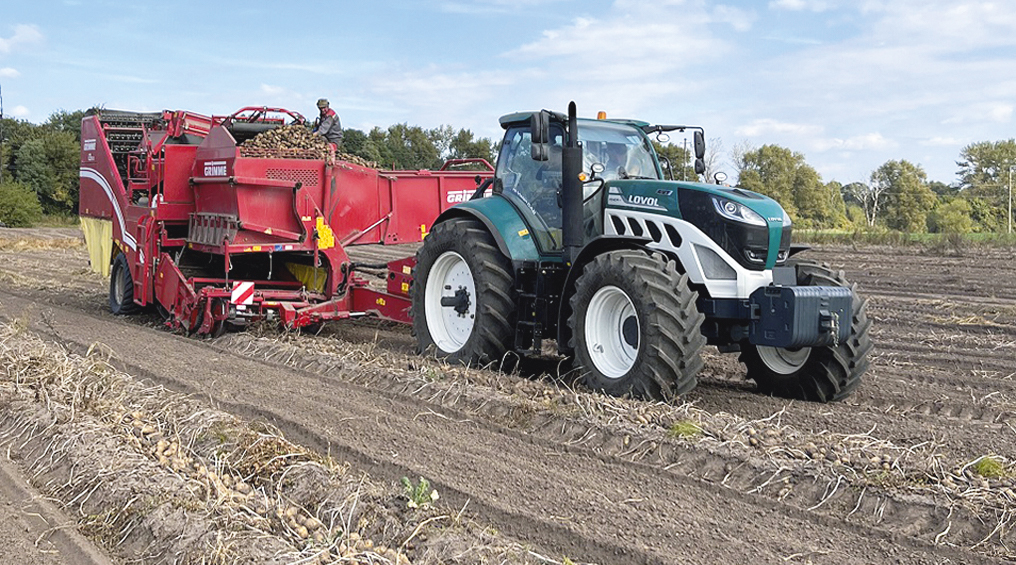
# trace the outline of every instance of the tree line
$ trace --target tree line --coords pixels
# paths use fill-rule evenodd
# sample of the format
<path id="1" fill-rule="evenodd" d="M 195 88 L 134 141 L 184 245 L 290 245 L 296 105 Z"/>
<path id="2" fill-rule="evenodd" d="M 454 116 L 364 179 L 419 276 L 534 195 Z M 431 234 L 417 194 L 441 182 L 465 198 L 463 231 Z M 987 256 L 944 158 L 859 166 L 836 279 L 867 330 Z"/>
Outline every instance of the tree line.
<path id="1" fill-rule="evenodd" d="M 957 181 L 951 185 L 929 180 L 921 166 L 905 160 L 889 160 L 863 181 L 844 184 L 834 180 L 826 183 L 800 152 L 776 145 L 737 146 L 729 154 L 737 175 L 735 185 L 773 197 L 785 207 L 797 227 L 840 229 L 884 229 L 912 232 L 970 233 L 1006 231 L 1009 225 L 1008 200 L 1010 176 L 1016 166 L 1016 140 L 975 142 L 963 148 L 958 159 Z M 0 221 L 11 226 L 32 225 L 44 216 L 73 216 L 77 211 L 80 122 L 86 111 L 59 111 L 39 125 L 11 118 L 0 119 Z M 478 138 L 469 130 L 445 125 L 431 130 L 403 123 L 369 130 L 345 129 L 342 151 L 361 157 L 385 169 L 438 169 L 447 159 L 482 158 L 493 164 L 498 144 L 487 138 Z M 681 145 L 653 143 L 657 152 L 671 163 L 670 173 L 675 179 L 700 180 L 691 166 L 688 149 Z M 710 139 L 704 179 L 711 179 L 719 167 L 722 144 L 719 139 Z"/>
<path id="2" fill-rule="evenodd" d="M 962 149 L 958 161 L 957 183 L 949 185 L 936 181 L 929 181 L 923 167 L 905 160 L 890 160 L 875 169 L 865 181 L 843 185 L 837 181 L 823 182 L 819 174 L 806 163 L 803 154 L 773 144 L 735 151 L 733 157 L 740 186 L 773 197 L 783 205 L 799 227 L 814 228 L 878 228 L 913 233 L 945 233 L 1004 232 L 1009 226 L 1008 212 L 1011 176 L 1016 168 L 1016 139 L 971 143 Z"/>

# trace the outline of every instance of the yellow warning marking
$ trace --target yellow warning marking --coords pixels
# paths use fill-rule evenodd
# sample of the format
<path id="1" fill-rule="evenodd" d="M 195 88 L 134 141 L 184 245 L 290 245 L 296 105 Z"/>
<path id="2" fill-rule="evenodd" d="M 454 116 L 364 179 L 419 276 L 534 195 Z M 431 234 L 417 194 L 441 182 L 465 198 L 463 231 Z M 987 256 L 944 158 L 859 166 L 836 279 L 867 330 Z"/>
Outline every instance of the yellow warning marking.
<path id="1" fill-rule="evenodd" d="M 410 284 L 405 282 L 404 281 L 401 285 L 402 292 L 407 293 L 409 292 L 410 288 Z"/>
<path id="2" fill-rule="evenodd" d="M 258 245 L 254 245 L 256 246 L 253 246 L 253 251 L 258 252 L 262 250 L 262 246 Z"/>
<path id="3" fill-rule="evenodd" d="M 316 230 L 318 235 L 318 239 L 317 243 L 318 249 L 328 249 L 334 247 L 335 243 L 334 238 L 334 233 L 328 224 L 326 224 L 324 218 L 319 216 L 316 220 Z"/>
<path id="4" fill-rule="evenodd" d="M 408 275 L 412 274 L 412 270 L 410 266 L 406 265 L 404 265 L 402 269 L 404 274 Z"/>
<path id="5" fill-rule="evenodd" d="M 530 234 L 528 229 L 523 229 L 518 232 L 518 236 L 520 237 L 524 237 Z"/>
<path id="6" fill-rule="evenodd" d="M 378 298 L 376 302 L 377 304 L 381 306 L 385 306 L 386 304 L 386 302 L 384 298 Z"/>

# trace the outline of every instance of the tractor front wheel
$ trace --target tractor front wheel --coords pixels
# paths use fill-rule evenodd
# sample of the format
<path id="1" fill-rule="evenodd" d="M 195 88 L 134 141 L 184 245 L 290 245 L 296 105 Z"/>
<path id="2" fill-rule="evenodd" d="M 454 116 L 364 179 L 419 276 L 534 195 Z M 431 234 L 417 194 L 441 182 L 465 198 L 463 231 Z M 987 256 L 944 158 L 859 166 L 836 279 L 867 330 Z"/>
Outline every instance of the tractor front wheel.
<path id="1" fill-rule="evenodd" d="M 571 346 L 587 386 L 617 396 L 628 394 L 640 397 L 668 399 L 685 394 L 695 387 L 698 373 L 703 365 L 700 353 L 706 341 L 700 330 L 704 317 L 696 308 L 697 293 L 688 288 L 688 277 L 677 272 L 675 262 L 660 254 L 637 250 L 619 250 L 602 254 L 586 265 L 577 281 L 570 303 L 573 313 L 568 322 L 572 332 Z"/>
<path id="2" fill-rule="evenodd" d="M 501 361 L 505 353 L 513 348 L 516 310 L 514 283 L 511 264 L 500 252 L 492 236 L 479 221 L 469 218 L 457 218 L 434 226 L 416 255 L 417 263 L 413 271 L 412 304 L 413 329 L 419 353 L 431 353 L 450 362 L 479 366 Z"/>
<path id="3" fill-rule="evenodd" d="M 138 307 L 134 300 L 134 285 L 125 254 L 121 252 L 115 258 L 111 267 L 109 302 L 111 312 L 116 315 L 124 315 L 131 314 L 137 311 Z"/>
<path id="4" fill-rule="evenodd" d="M 739 360 L 747 366 L 748 378 L 755 380 L 761 393 L 787 398 L 821 402 L 838 401 L 847 397 L 856 389 L 868 365 L 867 355 L 872 346 L 869 331 L 871 323 L 866 314 L 867 299 L 860 297 L 856 291 L 856 285 L 849 285 L 841 271 L 837 272 L 820 263 L 804 260 L 792 260 L 787 264 L 796 266 L 798 283 L 802 286 L 838 286 L 851 288 L 853 296 L 852 305 L 851 331 L 848 339 L 833 346 L 790 349 L 743 344 Z"/>

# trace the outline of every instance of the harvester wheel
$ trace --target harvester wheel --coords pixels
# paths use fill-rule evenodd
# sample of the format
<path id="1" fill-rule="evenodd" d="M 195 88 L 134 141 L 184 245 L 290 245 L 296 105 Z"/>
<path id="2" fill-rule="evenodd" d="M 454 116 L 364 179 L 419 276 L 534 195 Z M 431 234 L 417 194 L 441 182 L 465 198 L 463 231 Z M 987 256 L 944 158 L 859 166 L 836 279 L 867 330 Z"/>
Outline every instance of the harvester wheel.
<path id="1" fill-rule="evenodd" d="M 125 315 L 134 313 L 138 310 L 138 306 L 133 299 L 134 287 L 131 273 L 127 263 L 126 256 L 121 252 L 115 258 L 112 264 L 111 269 L 109 300 L 110 309 L 114 315 Z"/>
<path id="2" fill-rule="evenodd" d="M 689 289 L 687 276 L 678 272 L 674 261 L 661 254 L 637 250 L 619 250 L 602 254 L 586 265 L 576 284 L 570 303 L 573 313 L 568 322 L 572 332 L 571 345 L 585 382 L 589 387 L 614 395 L 632 394 L 639 397 L 668 399 L 685 394 L 694 388 L 703 363 L 700 353 L 706 341 L 700 330 L 705 316 L 696 309 L 697 293 Z"/>
<path id="3" fill-rule="evenodd" d="M 825 265 L 809 260 L 792 260 L 787 263 L 797 267 L 798 284 L 809 286 L 838 286 L 851 288 L 853 295 L 853 307 L 850 336 L 847 340 L 835 346 L 790 349 L 744 344 L 739 359 L 747 366 L 748 378 L 755 380 L 761 393 L 782 397 L 820 402 L 839 401 L 850 395 L 858 385 L 868 365 L 867 355 L 872 347 L 869 331 L 871 323 L 866 314 L 867 300 L 857 293 L 856 286 L 847 282 L 841 271 L 834 271 Z"/>
<path id="4" fill-rule="evenodd" d="M 499 250 L 492 236 L 480 221 L 468 218 L 457 218 L 434 226 L 416 255 L 417 264 L 413 271 L 412 304 L 413 329 L 419 353 L 431 353 L 450 362 L 476 366 L 502 362 L 505 353 L 513 347 L 516 303 L 511 263 Z"/>

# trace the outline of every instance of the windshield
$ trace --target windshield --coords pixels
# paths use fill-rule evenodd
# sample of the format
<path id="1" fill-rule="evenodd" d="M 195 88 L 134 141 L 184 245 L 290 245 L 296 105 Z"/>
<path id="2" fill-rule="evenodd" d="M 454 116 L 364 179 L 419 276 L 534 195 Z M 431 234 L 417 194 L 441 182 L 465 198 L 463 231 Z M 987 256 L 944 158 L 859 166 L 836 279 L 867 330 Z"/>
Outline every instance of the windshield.
<path id="1" fill-rule="evenodd" d="M 632 126 L 596 120 L 583 120 L 578 123 L 580 141 L 583 143 L 583 169 L 589 171 L 595 162 L 604 165 L 605 169 L 601 175 L 606 181 L 628 178 L 639 178 L 660 179 L 647 139 L 639 131 Z"/>

